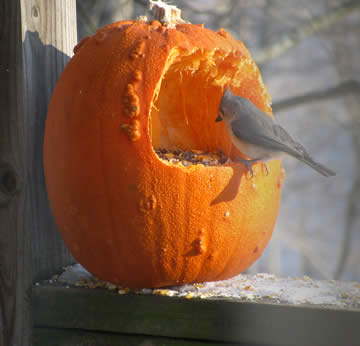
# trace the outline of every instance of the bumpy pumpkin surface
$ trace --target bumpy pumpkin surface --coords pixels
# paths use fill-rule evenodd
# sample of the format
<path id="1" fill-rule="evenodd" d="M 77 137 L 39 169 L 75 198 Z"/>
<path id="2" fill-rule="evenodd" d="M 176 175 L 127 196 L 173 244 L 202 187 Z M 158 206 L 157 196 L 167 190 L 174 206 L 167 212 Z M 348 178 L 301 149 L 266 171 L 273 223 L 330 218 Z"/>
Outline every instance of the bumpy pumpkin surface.
<path id="1" fill-rule="evenodd" d="M 193 149 L 214 152 L 220 148 L 232 160 L 241 154 L 232 145 L 223 124 L 215 122 L 221 97 L 226 85 L 230 85 L 233 92 L 250 100 L 271 116 L 270 99 L 258 69 L 244 45 L 222 30 L 216 33 L 198 25 L 180 24 L 173 28 L 167 28 L 159 22 L 122 21 L 103 28 L 91 37 L 84 39 L 75 49 L 75 54 L 59 79 L 50 104 L 46 126 L 44 153 L 45 174 L 50 203 L 58 227 L 73 256 L 92 273 L 100 278 L 129 287 L 152 287 L 226 279 L 243 271 L 260 256 L 271 236 L 278 212 L 283 175 L 280 161 L 269 162 L 269 176 L 262 164 L 255 164 L 253 178 L 244 164 L 231 162 L 216 166 L 174 164 L 159 159 L 155 152 L 157 148 L 189 150 Z"/>

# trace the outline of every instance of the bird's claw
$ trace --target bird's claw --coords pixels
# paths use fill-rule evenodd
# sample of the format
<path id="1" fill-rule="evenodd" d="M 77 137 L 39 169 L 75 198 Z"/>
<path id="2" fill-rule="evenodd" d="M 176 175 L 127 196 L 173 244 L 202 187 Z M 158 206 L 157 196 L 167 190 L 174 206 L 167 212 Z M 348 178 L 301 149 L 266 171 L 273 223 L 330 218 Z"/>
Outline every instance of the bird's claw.
<path id="1" fill-rule="evenodd" d="M 254 175 L 252 168 L 252 164 L 259 161 L 260 160 L 255 159 L 251 160 L 246 160 L 242 158 L 238 157 L 236 157 L 236 159 L 237 161 L 242 163 L 246 165 L 251 174 L 251 177 L 255 176 Z M 265 162 L 263 162 L 266 170 L 266 176 L 268 176 L 269 172 L 267 165 Z"/>
<path id="2" fill-rule="evenodd" d="M 269 175 L 269 171 L 266 163 L 264 161 L 264 165 L 266 170 L 266 176 L 268 176 Z"/>
<path id="3" fill-rule="evenodd" d="M 252 168 L 252 166 L 251 166 L 254 161 L 255 160 L 246 160 L 242 158 L 238 157 L 236 157 L 236 159 L 237 161 L 242 163 L 246 165 L 251 174 L 251 177 L 255 176 L 254 175 Z"/>

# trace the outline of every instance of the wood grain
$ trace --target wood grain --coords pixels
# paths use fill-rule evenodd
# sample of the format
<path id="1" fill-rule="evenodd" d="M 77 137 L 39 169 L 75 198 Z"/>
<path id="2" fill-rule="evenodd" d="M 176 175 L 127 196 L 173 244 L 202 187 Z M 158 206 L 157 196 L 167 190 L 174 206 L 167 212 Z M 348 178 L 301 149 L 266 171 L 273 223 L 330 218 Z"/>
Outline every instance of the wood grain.
<path id="1" fill-rule="evenodd" d="M 159 337 L 139 335 L 132 335 L 108 333 L 99 333 L 83 331 L 74 331 L 58 329 L 35 328 L 33 334 L 33 342 L 32 346 L 97 346 L 117 346 L 121 345 L 132 346 L 199 346 L 208 346 L 215 345 L 220 346 L 217 342 L 206 341 L 188 340 L 163 337 Z M 226 343 L 221 344 L 225 346 L 238 345 L 240 344 Z M 243 344 L 240 346 L 251 346 Z M 255 345 L 259 346 L 263 345 Z"/>
<path id="2" fill-rule="evenodd" d="M 0 107 L 1 111 L 0 124 L 0 269 L 0 345 L 21 344 L 23 335 L 15 335 L 23 329 L 28 331 L 22 323 L 28 319 L 28 311 L 23 311 L 24 304 L 18 300 L 24 300 L 26 294 L 23 286 L 30 285 L 31 275 L 24 264 L 23 256 L 30 257 L 30 242 L 29 233 L 24 232 L 25 196 L 25 167 L 24 160 L 25 140 L 24 142 L 25 132 L 23 115 L 24 111 L 23 98 L 23 66 L 21 40 L 20 11 L 20 5 L 18 1 L 4 1 L 0 7 L 0 35 L 1 39 L 0 52 Z M 24 314 L 23 318 L 19 316 Z"/>
<path id="3" fill-rule="evenodd" d="M 29 294 L 34 280 L 49 275 L 72 261 L 56 230 L 47 201 L 44 183 L 42 163 L 42 143 L 47 106 L 56 81 L 71 53 L 71 49 L 76 42 L 75 0 L 3 0 L 0 7 L 0 179 L 0 346 L 29 346 L 30 325 Z"/>
<path id="4" fill-rule="evenodd" d="M 43 328 L 62 328 L 74 331 L 79 330 L 153 336 L 217 342 L 221 345 L 227 342 L 234 343 L 297 346 L 303 345 L 312 346 L 357 346 L 360 339 L 360 310 L 344 310 L 328 307 L 316 307 L 308 305 L 293 305 L 277 303 L 260 303 L 246 302 L 236 299 L 191 299 L 153 295 L 130 294 L 122 295 L 103 289 L 70 288 L 47 286 L 37 286 L 33 290 L 34 318 L 35 326 Z"/>
<path id="5" fill-rule="evenodd" d="M 27 175 L 27 201 L 32 228 L 33 279 L 38 280 L 56 272 L 65 265 L 73 262 L 68 251 L 65 247 L 60 234 L 57 230 L 50 209 L 45 186 L 43 167 L 43 144 L 46 114 L 50 99 L 57 80 L 69 60 L 77 40 L 76 29 L 76 5 L 75 0 L 66 1 L 60 0 L 22 0 L 23 32 L 24 80 L 27 139 L 26 145 Z"/>

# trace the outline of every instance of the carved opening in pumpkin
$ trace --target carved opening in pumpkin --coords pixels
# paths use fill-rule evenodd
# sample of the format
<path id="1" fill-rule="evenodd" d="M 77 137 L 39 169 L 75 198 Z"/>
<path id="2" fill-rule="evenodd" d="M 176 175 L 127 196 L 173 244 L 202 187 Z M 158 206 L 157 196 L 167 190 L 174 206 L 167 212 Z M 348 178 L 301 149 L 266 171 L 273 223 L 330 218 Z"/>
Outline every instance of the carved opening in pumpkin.
<path id="1" fill-rule="evenodd" d="M 171 151 L 177 150 L 188 151 L 193 150 L 201 152 L 219 153 L 219 149 L 227 157 L 232 159 L 235 154 L 231 152 L 232 144 L 226 132 L 225 126 L 215 122 L 218 115 L 218 109 L 224 88 L 228 83 L 235 87 L 240 87 L 244 75 L 248 77 L 249 73 L 243 73 L 244 69 L 254 68 L 252 60 L 239 56 L 234 52 L 226 52 L 218 50 L 209 52 L 198 49 L 190 53 L 181 51 L 177 49 L 173 49 L 170 54 L 161 79 L 155 91 L 149 122 L 149 131 L 153 149 L 159 153 L 159 149 Z"/>

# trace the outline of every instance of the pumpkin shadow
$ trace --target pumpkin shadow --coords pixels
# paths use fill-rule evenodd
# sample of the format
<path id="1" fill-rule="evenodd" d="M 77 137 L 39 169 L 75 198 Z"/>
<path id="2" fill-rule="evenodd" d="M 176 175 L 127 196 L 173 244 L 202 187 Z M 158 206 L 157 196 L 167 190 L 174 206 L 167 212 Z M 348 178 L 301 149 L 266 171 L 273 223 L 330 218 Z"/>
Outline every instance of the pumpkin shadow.
<path id="1" fill-rule="evenodd" d="M 239 188 L 241 181 L 246 173 L 238 173 L 237 170 L 233 169 L 233 175 L 229 182 L 223 190 L 210 204 L 212 206 L 223 202 L 227 202 L 233 200 L 237 196 Z"/>
<path id="2" fill-rule="evenodd" d="M 45 183 L 43 160 L 43 153 L 45 126 L 49 102 L 57 81 L 65 66 L 70 60 L 70 56 L 53 46 L 43 43 L 37 31 L 26 30 L 22 47 L 24 56 L 24 81 L 26 92 L 24 96 L 26 107 L 26 129 L 31 129 L 26 132 L 26 140 L 27 180 L 28 198 L 33 199 L 28 204 L 32 206 L 31 213 L 34 217 L 35 226 L 33 228 L 36 233 L 32 235 L 32 239 L 41 239 L 36 244 L 36 251 L 33 251 L 34 261 L 37 265 L 34 280 L 44 279 L 65 265 L 69 265 L 75 262 L 74 258 L 68 252 L 54 221 L 48 199 Z M 56 249 L 48 245 L 56 243 Z M 54 257 L 54 251 L 60 255 Z M 32 93 L 32 90 L 39 90 L 41 91 Z M 54 259 L 49 263 L 48 258 Z"/>

